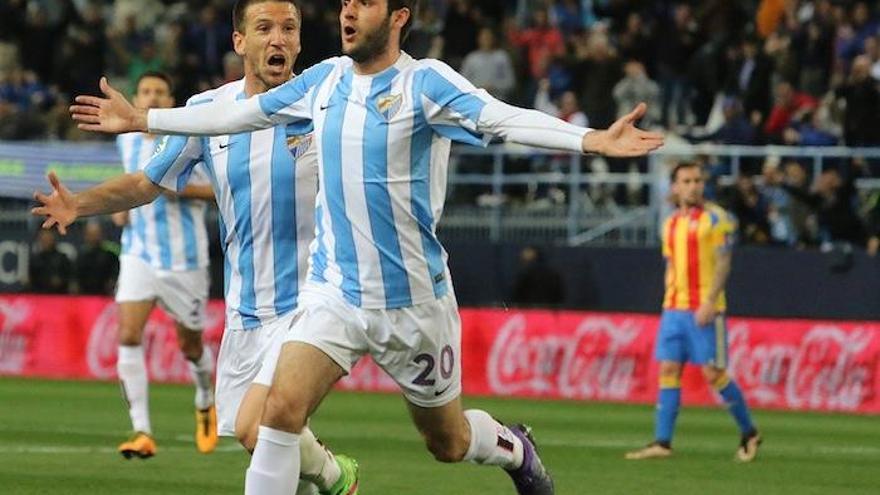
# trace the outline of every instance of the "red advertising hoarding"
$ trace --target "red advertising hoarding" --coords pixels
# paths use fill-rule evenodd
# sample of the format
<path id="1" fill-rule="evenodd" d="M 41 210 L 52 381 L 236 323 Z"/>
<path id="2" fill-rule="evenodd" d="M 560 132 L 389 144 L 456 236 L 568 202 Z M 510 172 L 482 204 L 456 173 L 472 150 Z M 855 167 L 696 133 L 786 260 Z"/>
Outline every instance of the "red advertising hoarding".
<path id="1" fill-rule="evenodd" d="M 651 403 L 655 398 L 658 368 L 651 358 L 659 315 L 620 314 L 561 311 L 529 311 L 465 308 L 462 312 L 462 360 L 464 371 L 464 389 L 466 394 Z M 729 318 L 729 369 L 755 407 L 867 413 L 880 413 L 880 323 Z M 115 379 L 117 313 L 111 300 L 93 297 L 13 296 L 0 296 L 0 375 L 90 379 Z M 153 312 L 145 336 L 148 370 L 155 381 L 180 382 L 188 381 L 188 368 L 176 346 L 173 324 L 161 311 Z M 363 360 L 339 387 L 354 390 L 394 391 L 397 387 L 370 360 Z M 693 368 L 684 377 L 684 397 L 688 404 L 717 404 L 717 399 Z M 206 343 L 216 353 L 223 328 L 223 302 L 209 304 Z"/>

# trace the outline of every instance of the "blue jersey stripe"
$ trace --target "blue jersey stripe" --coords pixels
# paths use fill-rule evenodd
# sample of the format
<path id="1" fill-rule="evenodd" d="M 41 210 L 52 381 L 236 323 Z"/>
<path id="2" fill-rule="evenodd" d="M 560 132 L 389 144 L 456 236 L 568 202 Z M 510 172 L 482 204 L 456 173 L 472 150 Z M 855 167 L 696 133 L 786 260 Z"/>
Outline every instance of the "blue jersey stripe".
<path id="1" fill-rule="evenodd" d="M 286 131 L 282 125 L 274 128 L 274 135 L 271 166 L 272 236 L 273 240 L 275 303 L 275 313 L 281 315 L 295 308 L 298 291 L 297 232 L 295 223 L 296 215 L 295 186 L 295 160 L 288 149 Z M 291 217 L 295 222 L 290 222 Z"/>
<path id="2" fill-rule="evenodd" d="M 311 88 L 321 83 L 332 71 L 334 66 L 331 64 L 319 64 L 308 69 L 300 75 L 276 88 L 268 92 L 258 96 L 261 109 L 265 115 L 270 117 L 285 108 L 303 99 Z"/>
<path id="3" fill-rule="evenodd" d="M 156 240 L 158 244 L 160 260 L 163 269 L 170 270 L 172 267 L 172 256 L 170 242 L 171 236 L 167 213 L 168 201 L 165 197 L 160 195 L 153 203 L 154 219 L 156 231 Z"/>
<path id="4" fill-rule="evenodd" d="M 370 137 L 363 140 L 363 172 L 365 193 L 373 240 L 378 251 L 387 307 L 403 307 L 412 305 L 412 297 L 409 281 L 400 246 L 388 185 L 388 123 L 382 112 L 378 107 L 378 99 L 390 89 L 391 82 L 398 73 L 397 69 L 390 69 L 373 80 L 367 107 L 367 113 L 363 135 Z"/>
<path id="5" fill-rule="evenodd" d="M 230 184 L 238 184 L 241 186 L 231 191 L 235 218 L 234 232 L 239 242 L 239 251 L 238 270 L 241 281 L 239 308 L 243 318 L 243 324 L 245 328 L 257 328 L 260 324 L 259 319 L 253 316 L 256 312 L 255 274 L 254 265 L 253 236 L 251 213 L 251 181 L 249 168 L 251 144 L 251 133 L 242 133 L 230 136 L 228 146 L 227 176 Z"/>
<path id="6" fill-rule="evenodd" d="M 353 73 L 350 68 L 337 85 L 330 99 L 324 128 L 322 148 L 326 189 L 324 193 L 335 241 L 335 260 L 343 278 L 341 290 L 346 299 L 355 306 L 361 306 L 361 290 L 357 256 L 351 223 L 347 215 L 342 175 L 342 135 L 347 99 L 351 92 Z"/>
<path id="7" fill-rule="evenodd" d="M 327 250 L 324 239 L 325 233 L 323 223 L 323 215 L 321 206 L 316 206 L 315 213 L 316 236 L 317 248 L 311 257 L 312 269 L 312 279 L 323 283 L 327 281 L 324 275 L 327 266 Z"/>
<path id="8" fill-rule="evenodd" d="M 413 214 L 416 218 L 420 234 L 424 254 L 433 286 L 435 297 L 439 298 L 444 296 L 448 290 L 448 282 L 445 276 L 445 266 L 442 256 L 442 248 L 434 232 L 434 221 L 431 205 L 431 151 L 433 139 L 433 131 L 425 118 L 421 100 L 418 95 L 422 94 L 426 73 L 422 73 L 415 76 L 413 92 L 414 118 L 411 146 L 411 201 Z"/>
<path id="9" fill-rule="evenodd" d="M 421 84 L 425 95 L 430 99 L 442 107 L 447 107 L 463 115 L 474 123 L 478 122 L 481 113 L 485 106 L 485 102 L 473 95 L 462 91 L 434 69 L 427 69 L 421 73 Z M 414 92 L 413 95 L 419 95 L 423 92 Z"/>
<path id="10" fill-rule="evenodd" d="M 134 209 L 129 212 L 129 225 L 124 228 L 121 249 L 123 254 L 129 253 L 132 248 L 133 238 L 136 235 L 131 231 L 140 228 L 137 235 L 142 239 L 145 231 L 145 226 L 142 222 L 138 222 L 137 209 Z M 137 171 L 138 167 L 138 160 L 140 155 L 143 142 L 143 136 L 139 134 L 134 137 L 132 145 L 132 153 L 123 164 L 126 173 L 133 173 Z M 119 148 L 120 156 L 125 159 L 125 151 L 123 145 L 123 137 L 117 138 L 117 144 Z"/>
<path id="11" fill-rule="evenodd" d="M 144 172 L 153 183 L 160 184 L 183 151 L 189 139 L 185 136 L 166 136 L 160 138 L 158 152 L 144 168 Z"/>
<path id="12" fill-rule="evenodd" d="M 433 125 L 433 129 L 439 134 L 454 141 L 466 144 L 483 147 L 485 144 L 484 140 L 484 135 L 460 127 L 448 125 Z"/>
<path id="13" fill-rule="evenodd" d="M 182 227 L 184 239 L 184 246 L 185 258 L 187 270 L 194 270 L 198 269 L 198 250 L 197 241 L 195 233 L 196 228 L 194 218 L 191 210 L 192 206 L 190 201 L 184 199 L 179 201 L 179 205 L 181 214 Z"/>

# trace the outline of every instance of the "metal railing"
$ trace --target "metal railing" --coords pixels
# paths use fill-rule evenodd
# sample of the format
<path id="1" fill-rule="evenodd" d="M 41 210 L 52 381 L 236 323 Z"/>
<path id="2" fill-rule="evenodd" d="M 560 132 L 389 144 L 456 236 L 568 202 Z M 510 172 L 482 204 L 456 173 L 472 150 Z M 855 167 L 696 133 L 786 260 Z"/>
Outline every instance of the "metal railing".
<path id="1" fill-rule="evenodd" d="M 730 172 L 721 177 L 721 183 L 729 184 L 744 171 L 746 160 L 772 157 L 797 160 L 815 177 L 841 160 L 861 159 L 880 161 L 879 148 L 696 145 L 669 145 L 642 160 L 609 162 L 601 157 L 567 155 L 515 146 L 496 146 L 485 149 L 458 147 L 454 149 L 450 166 L 448 198 L 440 228 L 441 236 L 447 239 L 532 242 L 549 242 L 571 245 L 656 245 L 659 222 L 670 208 L 665 199 L 668 191 L 668 172 L 674 163 L 704 155 L 728 164 Z M 860 191 L 880 190 L 880 178 L 861 178 L 855 184 Z M 629 195 L 641 198 L 634 201 L 619 201 Z M 464 187 L 474 190 L 471 194 L 459 194 Z M 551 191 L 557 195 L 543 195 L 535 191 Z"/>
<path id="2" fill-rule="evenodd" d="M 767 146 L 668 145 L 645 159 L 632 161 L 608 161 L 601 157 L 569 155 L 517 146 L 506 145 L 487 148 L 455 147 L 450 162 L 447 199 L 439 230 L 444 239 L 464 241 L 504 241 L 582 245 L 656 245 L 659 221 L 669 208 L 665 200 L 668 189 L 667 171 L 674 162 L 703 155 L 728 163 L 729 172 L 721 181 L 728 184 L 743 171 L 748 161 L 773 156 L 788 159 L 796 159 L 807 167 L 815 178 L 824 169 L 840 161 L 858 158 L 880 162 L 880 148 L 850 148 L 838 147 L 814 148 Z M 36 227 L 26 207 L 0 204 L 0 228 Z M 880 190 L 880 178 L 863 178 L 856 182 L 861 191 Z"/>

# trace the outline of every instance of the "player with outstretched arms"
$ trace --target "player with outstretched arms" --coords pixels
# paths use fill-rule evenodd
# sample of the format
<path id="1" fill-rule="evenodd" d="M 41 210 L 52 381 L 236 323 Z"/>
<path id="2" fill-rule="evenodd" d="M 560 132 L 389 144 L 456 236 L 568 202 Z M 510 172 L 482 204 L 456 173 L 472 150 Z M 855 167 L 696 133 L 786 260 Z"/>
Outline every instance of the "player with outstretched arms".
<path id="1" fill-rule="evenodd" d="M 207 104 L 189 108 L 146 112 L 135 109 L 102 79 L 105 98 L 80 96 L 70 110 L 82 129 L 109 132 L 149 129 L 161 132 L 206 135 L 248 131 L 287 123 L 312 121 L 318 158 L 319 190 L 316 207 L 316 240 L 312 245 L 308 280 L 280 355 L 260 426 L 257 444 L 246 478 L 246 494 L 283 494 L 300 468 L 298 445 L 308 419 L 331 388 L 366 353 L 401 386 L 413 420 L 435 458 L 442 462 L 468 461 L 505 468 L 520 494 L 553 494 L 553 482 L 543 466 L 528 428 L 522 425 L 504 426 L 482 410 L 463 410 L 460 398 L 461 384 L 460 320 L 443 249 L 434 233 L 442 211 L 451 140 L 483 145 L 496 136 L 512 142 L 572 152 L 599 152 L 613 156 L 640 156 L 663 145 L 663 136 L 636 129 L 633 123 L 644 114 L 644 104 L 603 132 L 570 125 L 541 113 L 509 106 L 480 91 L 443 63 L 435 60 L 415 60 L 399 49 L 416 15 L 417 0 L 342 0 L 340 15 L 343 55 L 310 68 L 294 80 L 264 94 L 232 105 Z"/>
<path id="2" fill-rule="evenodd" d="M 142 342 L 145 327 L 150 314 L 158 302 L 175 322 L 178 343 L 188 363 L 195 386 L 196 446 L 200 453 L 211 453 L 217 444 L 216 421 L 213 387 L 214 356 L 203 346 L 202 337 L 209 284 L 208 265 L 208 240 L 205 224 L 206 203 L 214 198 L 206 175 L 201 169 L 195 169 L 179 190 L 156 198 L 154 202 L 114 215 L 114 221 L 123 227 L 119 275 L 116 296 L 119 312 L 119 339 L 117 371 L 126 405 L 132 422 L 133 434 L 117 448 L 125 458 L 152 457 L 156 453 L 148 407 L 148 375 Z M 143 169 L 161 142 L 162 137 L 148 133 L 135 132 L 117 136 L 117 144 L 125 172 L 134 173 Z M 146 72 L 137 79 L 134 101 L 141 108 L 168 108 L 173 106 L 171 78 L 162 72 Z"/>
<path id="3" fill-rule="evenodd" d="M 178 190 L 194 166 L 205 167 L 212 182 L 220 214 L 221 233 L 226 265 L 225 296 L 227 316 L 217 369 L 217 409 L 220 435 L 235 435 L 248 450 L 253 450 L 259 422 L 276 359 L 268 360 L 269 366 L 260 367 L 274 344 L 279 346 L 292 317 L 307 270 L 308 246 L 314 238 L 315 197 L 317 190 L 317 160 L 310 123 L 299 125 L 279 125 L 265 130 L 208 138 L 168 137 L 143 171 L 126 175 L 72 196 L 52 175 L 54 194 L 36 196 L 42 204 L 34 213 L 49 216 L 43 226 L 64 228 L 80 216 L 116 211 L 153 201 L 163 190 Z M 292 0 L 238 0 L 233 13 L 235 51 L 244 57 L 245 78 L 189 98 L 189 107 L 214 104 L 231 105 L 238 100 L 264 92 L 289 80 L 300 48 L 300 14 Z M 358 488 L 357 463 L 343 456 L 333 457 L 306 428 L 300 442 L 302 464 L 301 477 L 317 486 L 300 486 L 298 493 L 313 493 L 316 488 L 324 495 L 355 495 Z"/>

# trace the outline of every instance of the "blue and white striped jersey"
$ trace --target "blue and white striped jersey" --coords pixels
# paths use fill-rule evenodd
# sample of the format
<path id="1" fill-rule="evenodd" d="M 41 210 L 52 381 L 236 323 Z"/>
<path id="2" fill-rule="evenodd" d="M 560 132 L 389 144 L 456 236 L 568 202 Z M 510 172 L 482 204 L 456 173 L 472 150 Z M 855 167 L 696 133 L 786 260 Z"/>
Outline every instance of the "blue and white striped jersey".
<path id="1" fill-rule="evenodd" d="M 442 296 L 451 290 L 446 255 L 435 233 L 443 208 L 451 140 L 482 145 L 495 136 L 524 144 L 580 152 L 586 129 L 568 124 L 536 111 L 521 109 L 504 104 L 473 85 L 441 61 L 415 60 L 403 52 L 395 65 L 373 76 L 356 74 L 350 57 L 333 58 L 314 66 L 295 79 L 270 91 L 235 105 L 153 110 L 148 113 L 150 130 L 206 135 L 257 129 L 289 122 L 312 121 L 317 149 L 320 186 L 316 205 L 316 239 L 311 248 L 310 279 L 336 287 L 351 304 L 366 308 L 398 308 L 419 304 Z"/>
<path id="2" fill-rule="evenodd" d="M 225 297 L 228 329 L 257 328 L 296 308 L 298 292 L 307 272 L 309 245 L 314 238 L 315 197 L 317 190 L 316 154 L 313 147 L 310 121 L 297 125 L 282 125 L 258 131 L 207 138 L 171 137 L 144 170 L 152 182 L 176 191 L 183 187 L 182 180 L 197 162 L 203 162 L 212 182 L 220 214 L 221 241 L 225 257 Z M 244 81 L 240 80 L 192 97 L 187 105 L 196 106 L 213 102 L 233 102 L 244 97 Z"/>
<path id="3" fill-rule="evenodd" d="M 139 257 L 151 266 L 159 270 L 182 271 L 201 269 L 209 265 L 208 240 L 205 225 L 206 202 L 202 200 L 182 199 L 173 199 L 160 195 L 154 202 L 132 209 L 129 213 L 129 223 L 123 228 L 121 254 Z M 126 174 L 143 170 L 154 154 L 163 137 L 139 133 L 129 133 L 118 136 L 117 144 Z M 198 169 L 181 180 L 184 184 L 188 181 L 208 183 L 208 177 Z"/>

